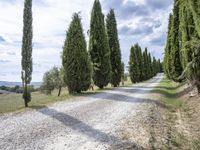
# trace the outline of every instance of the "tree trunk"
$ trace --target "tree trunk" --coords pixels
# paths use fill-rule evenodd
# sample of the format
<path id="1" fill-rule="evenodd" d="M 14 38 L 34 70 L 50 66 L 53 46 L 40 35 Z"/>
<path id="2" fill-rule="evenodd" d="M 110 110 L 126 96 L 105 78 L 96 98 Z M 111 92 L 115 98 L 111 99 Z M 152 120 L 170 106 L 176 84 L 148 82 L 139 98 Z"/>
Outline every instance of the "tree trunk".
<path id="1" fill-rule="evenodd" d="M 27 97 L 28 90 L 27 85 L 25 82 L 24 93 L 25 94 L 27 95 L 25 97 L 24 95 L 24 99 L 25 107 L 28 107 L 28 103 L 27 100 L 28 102 Z"/>
<path id="2" fill-rule="evenodd" d="M 60 85 L 59 89 L 58 96 L 59 97 L 61 93 L 62 87 Z"/>
<path id="3" fill-rule="evenodd" d="M 28 102 L 27 104 L 26 100 L 24 100 L 25 104 L 25 107 L 28 107 Z"/>

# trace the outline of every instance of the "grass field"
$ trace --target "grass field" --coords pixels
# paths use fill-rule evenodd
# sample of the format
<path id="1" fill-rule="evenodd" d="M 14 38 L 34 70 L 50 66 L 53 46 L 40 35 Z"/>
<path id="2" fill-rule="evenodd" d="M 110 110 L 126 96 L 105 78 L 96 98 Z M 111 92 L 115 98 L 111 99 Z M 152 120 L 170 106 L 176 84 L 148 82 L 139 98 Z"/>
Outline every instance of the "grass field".
<path id="1" fill-rule="evenodd" d="M 0 113 L 2 113 L 14 111 L 20 111 L 24 109 L 24 102 L 22 98 L 22 94 L 19 94 L 14 93 L 10 94 L 1 94 L 0 97 Z M 65 100 L 71 97 L 73 97 L 68 94 L 66 89 L 63 89 L 62 93 L 60 97 L 57 96 L 57 92 L 59 91 L 55 90 L 52 94 L 53 95 L 46 95 L 40 92 L 33 92 L 32 95 L 32 99 L 30 103 L 29 104 L 30 108 L 33 107 L 41 107 L 45 106 L 45 105 L 53 102 Z"/>
<path id="2" fill-rule="evenodd" d="M 52 95 L 46 95 L 40 92 L 33 92 L 32 95 L 32 99 L 30 103 L 29 104 L 29 108 L 24 109 L 24 102 L 22 98 L 22 94 L 18 94 L 14 93 L 10 94 L 0 94 L 0 114 L 9 112 L 20 111 L 28 110 L 32 108 L 40 108 L 55 102 L 68 100 L 73 97 L 78 96 L 81 94 L 69 95 L 67 89 L 64 89 L 63 87 L 60 98 L 57 96 L 58 92 L 58 90 L 53 91 Z M 101 90 L 100 90 L 96 87 L 94 87 L 94 91 L 90 90 L 82 94 L 92 94 L 97 93 L 103 91 Z M 130 80 L 129 78 L 129 80 L 125 82 L 125 86 L 130 85 L 132 84 Z M 104 89 L 110 89 L 112 88 L 111 85 L 109 85 Z"/>

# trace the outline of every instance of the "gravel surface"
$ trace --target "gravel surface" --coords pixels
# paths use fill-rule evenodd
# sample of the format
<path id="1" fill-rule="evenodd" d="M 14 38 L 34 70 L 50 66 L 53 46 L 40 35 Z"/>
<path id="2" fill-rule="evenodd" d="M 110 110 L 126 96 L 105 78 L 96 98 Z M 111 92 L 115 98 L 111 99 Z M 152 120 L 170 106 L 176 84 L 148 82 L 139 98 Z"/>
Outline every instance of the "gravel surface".
<path id="1" fill-rule="evenodd" d="M 131 149 L 144 149 L 143 145 L 138 145 L 138 143 L 121 138 L 119 131 L 125 127 L 128 119 L 135 117 L 137 121 L 137 113 L 142 114 L 144 109 L 144 105 L 148 105 L 155 102 L 150 96 L 149 91 L 159 83 L 163 76 L 161 73 L 151 80 L 145 83 L 137 84 L 133 86 L 116 88 L 113 90 L 108 90 L 98 94 L 80 97 L 78 100 L 70 102 L 60 102 L 48 107 L 27 112 L 24 112 L 16 114 L 8 114 L 0 117 L 0 150 L 15 150 L 20 149 L 27 150 L 48 149 L 65 150 L 63 149 L 72 150 L 104 150 L 116 145 L 121 145 L 122 149 L 126 149 L 126 145 L 131 145 Z M 136 130 L 139 129 L 136 120 L 135 124 Z"/>

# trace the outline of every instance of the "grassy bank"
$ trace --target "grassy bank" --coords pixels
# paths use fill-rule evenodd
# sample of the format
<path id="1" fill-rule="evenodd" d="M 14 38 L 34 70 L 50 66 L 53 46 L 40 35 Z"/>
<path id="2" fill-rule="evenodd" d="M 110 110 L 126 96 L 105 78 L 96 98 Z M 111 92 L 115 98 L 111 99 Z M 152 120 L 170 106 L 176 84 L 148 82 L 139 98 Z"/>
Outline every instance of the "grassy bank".
<path id="1" fill-rule="evenodd" d="M 161 131 L 164 136 L 163 140 L 164 138 L 168 142 L 159 147 L 165 147 L 162 149 L 200 149 L 200 142 L 198 139 L 199 135 L 200 134 L 195 131 L 199 131 L 200 127 L 199 126 L 199 122 L 197 116 L 199 116 L 200 112 L 198 108 L 199 108 L 199 96 L 190 98 L 189 94 L 193 89 L 186 84 L 184 84 L 176 83 L 165 78 L 164 78 L 154 90 L 150 91 L 154 94 L 156 94 L 156 98 L 160 103 L 164 104 L 165 107 L 159 107 L 156 113 L 160 113 L 160 117 L 161 115 L 162 121 L 160 121 L 160 118 L 156 118 L 156 116 L 154 112 L 154 116 L 152 116 L 155 120 L 157 119 L 158 124 L 157 125 L 157 129 L 152 130 L 158 132 L 153 134 L 155 139 L 160 140 L 159 138 Z M 163 129 L 164 128 L 167 129 L 166 133 L 163 133 Z M 163 128 L 161 127 L 159 127 L 163 125 L 164 124 Z"/>
<path id="2" fill-rule="evenodd" d="M 10 93 L 12 94 L 1 94 L 0 97 L 0 113 L 3 113 L 17 111 L 21 111 L 25 109 L 24 106 L 24 102 L 22 98 L 22 94 Z M 71 97 L 67 92 L 66 90 L 63 90 L 62 94 L 59 98 L 57 95 L 57 90 L 56 90 L 54 91 L 53 91 L 52 95 L 46 95 L 40 92 L 33 92 L 32 95 L 32 100 L 29 104 L 30 108 L 29 109 L 33 107 L 36 108 L 44 107 L 46 105 L 55 102 L 65 100 L 65 99 L 69 99 Z"/>
<path id="3" fill-rule="evenodd" d="M 163 104 L 165 104 L 169 111 L 173 112 L 174 111 L 175 111 L 181 107 L 182 107 L 183 103 L 178 99 L 180 98 L 183 93 L 184 95 L 183 86 L 185 84 L 182 84 L 176 83 L 165 78 L 164 78 L 155 89 L 151 91 L 153 93 L 157 93 L 161 95 L 160 100 Z"/>

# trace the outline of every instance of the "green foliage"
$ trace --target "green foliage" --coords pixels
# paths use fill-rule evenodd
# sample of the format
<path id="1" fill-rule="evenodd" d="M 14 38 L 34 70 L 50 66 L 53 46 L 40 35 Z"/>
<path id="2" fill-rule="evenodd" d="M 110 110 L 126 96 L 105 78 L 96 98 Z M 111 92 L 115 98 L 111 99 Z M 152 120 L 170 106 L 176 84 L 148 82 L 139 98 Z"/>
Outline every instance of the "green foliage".
<path id="1" fill-rule="evenodd" d="M 51 71 L 49 71 L 45 73 L 43 77 L 43 83 L 41 87 L 41 91 L 47 94 L 47 95 L 51 95 L 51 93 L 54 89 L 55 88 L 54 85 L 52 78 L 52 76 L 50 72 Z"/>
<path id="2" fill-rule="evenodd" d="M 132 83 L 136 83 L 139 82 L 140 75 L 139 64 L 136 51 L 138 46 L 137 43 L 135 46 L 131 48 L 131 51 L 129 63 L 129 70 L 130 76 Z"/>
<path id="3" fill-rule="evenodd" d="M 149 63 L 148 70 L 148 79 L 152 78 L 153 76 L 153 68 L 151 55 L 152 54 L 148 53 L 148 65 Z"/>
<path id="4" fill-rule="evenodd" d="M 29 102 L 31 101 L 31 94 L 28 90 L 27 86 L 30 84 L 32 77 L 32 40 L 33 36 L 32 29 L 32 0 L 25 0 L 24 7 L 24 14 L 23 18 L 24 24 L 23 31 L 22 48 L 22 53 L 21 51 L 22 58 L 21 62 L 22 68 L 22 79 L 24 90 L 23 99 L 24 97 L 25 106 L 27 107 Z"/>
<path id="5" fill-rule="evenodd" d="M 153 68 L 152 71 L 153 69 L 152 73 L 153 71 L 153 76 L 155 76 L 157 74 L 158 70 L 157 62 L 155 57 L 153 57 L 153 61 L 152 64 Z"/>
<path id="6" fill-rule="evenodd" d="M 80 92 L 88 90 L 91 84 L 91 73 L 92 71 L 91 64 L 87 50 L 86 41 L 84 36 L 82 27 L 81 20 L 78 14 L 74 14 L 72 20 L 72 21 L 68 30 L 63 51 L 63 59 L 64 77 L 64 81 L 68 87 L 69 93 L 76 93 L 74 92 L 80 93 Z"/>
<path id="7" fill-rule="evenodd" d="M 175 0 L 173 12 L 172 30 L 173 32 L 170 33 L 172 34 L 171 36 L 172 40 L 171 38 L 171 50 L 169 58 L 170 56 L 171 58 L 171 66 L 172 68 L 170 73 L 170 77 L 175 81 L 177 81 L 178 77 L 182 74 L 183 70 L 182 64 L 181 61 L 180 53 L 179 40 L 179 4 L 178 0 Z"/>
<path id="8" fill-rule="evenodd" d="M 118 37 L 117 24 L 114 11 L 112 8 L 107 16 L 106 23 L 108 38 L 110 50 L 110 54 L 111 70 L 111 77 L 110 82 L 114 87 L 119 86 L 119 84 L 121 80 L 121 70 L 122 72 L 121 65 L 121 54 L 119 41 Z"/>
<path id="9" fill-rule="evenodd" d="M 185 77 L 194 83 L 197 87 L 200 93 L 199 81 L 200 83 L 199 62 L 200 62 L 199 55 L 200 32 L 200 1 L 198 0 L 175 0 L 174 2 L 173 17 L 172 15 L 170 16 L 168 32 L 168 36 L 167 45 L 165 51 L 165 62 L 164 60 L 165 73 L 167 74 L 168 78 L 172 79 L 175 81 L 182 81 Z"/>
<path id="10" fill-rule="evenodd" d="M 138 63 L 139 73 L 139 81 L 144 81 L 145 76 L 144 78 L 145 74 L 144 73 L 146 72 L 143 71 L 144 65 L 142 53 L 142 50 L 140 46 L 138 45 L 140 44 L 136 44 L 135 47 L 136 54 Z"/>
<path id="11" fill-rule="evenodd" d="M 52 91 L 55 89 L 60 89 L 65 85 L 63 79 L 63 70 L 62 68 L 60 69 L 56 67 L 53 67 L 51 70 L 46 72 L 43 77 L 43 83 L 41 87 L 41 91 L 47 94 L 47 95 L 51 95 Z M 58 97 L 60 94 L 59 92 Z"/>
<path id="12" fill-rule="evenodd" d="M 145 76 L 144 80 L 150 79 L 149 78 L 149 71 L 150 73 L 149 68 L 150 67 L 148 61 L 148 51 L 146 47 L 144 52 L 143 52 L 144 66 L 143 71 L 145 72 Z"/>
<path id="13" fill-rule="evenodd" d="M 124 85 L 125 77 L 125 66 L 124 62 L 121 62 L 121 77 L 122 85 Z"/>
<path id="14" fill-rule="evenodd" d="M 23 93 L 23 99 L 30 102 L 31 100 L 31 93 L 29 89 L 27 88 L 29 87 L 25 87 L 25 89 Z M 28 105 L 25 104 L 26 108 Z"/>
<path id="15" fill-rule="evenodd" d="M 194 38 L 189 42 L 187 43 L 187 47 L 188 47 L 193 50 L 192 59 L 192 60 L 188 65 L 188 69 L 187 67 L 186 72 L 187 78 L 191 80 L 197 87 L 199 94 L 200 92 L 200 40 L 195 38 Z"/>
<path id="16" fill-rule="evenodd" d="M 170 14 L 169 19 L 168 29 L 167 44 L 165 50 L 164 66 L 165 73 L 170 80 L 171 78 L 171 73 L 170 75 L 172 67 L 171 64 L 171 49 L 172 45 L 171 47 L 172 41 L 171 43 L 172 36 L 171 36 L 173 32 L 172 28 L 173 16 L 174 15 Z"/>
<path id="17" fill-rule="evenodd" d="M 152 60 L 150 52 L 149 54 L 147 49 L 146 47 L 144 52 L 142 52 L 142 50 L 138 43 L 131 48 L 131 51 L 129 63 L 129 70 L 130 76 L 132 83 L 135 83 L 147 80 L 151 78 L 157 74 L 157 73 L 162 72 L 162 63 L 154 57 L 153 58 L 153 62 Z"/>
<path id="18" fill-rule="evenodd" d="M 104 20 L 104 16 L 102 13 L 101 5 L 100 4 L 99 0 L 95 0 L 92 11 L 91 15 L 90 30 L 89 48 L 89 52 L 91 57 L 91 60 L 93 64 L 93 78 L 94 84 L 100 88 L 107 86 L 110 80 L 110 72 L 111 68 L 110 57 L 110 52 L 108 38 L 106 32 Z"/>

